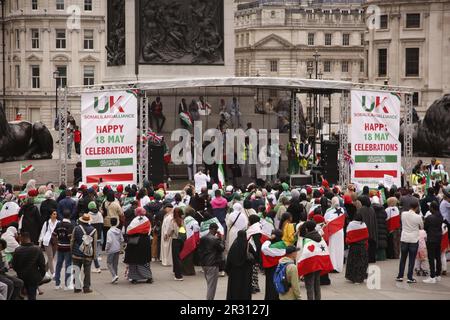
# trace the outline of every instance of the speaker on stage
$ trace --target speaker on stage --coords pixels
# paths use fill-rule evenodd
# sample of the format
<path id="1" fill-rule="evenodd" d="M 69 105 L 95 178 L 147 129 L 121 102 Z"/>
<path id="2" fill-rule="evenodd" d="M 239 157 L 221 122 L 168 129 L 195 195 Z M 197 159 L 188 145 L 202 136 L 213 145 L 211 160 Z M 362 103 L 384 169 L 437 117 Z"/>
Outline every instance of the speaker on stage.
<path id="1" fill-rule="evenodd" d="M 164 182 L 164 150 L 162 146 L 155 146 L 149 145 L 149 153 L 148 157 L 149 161 L 148 166 L 149 180 L 151 180 L 154 185 L 157 185 Z"/>
<path id="2" fill-rule="evenodd" d="M 323 163 L 323 168 L 322 173 L 324 178 L 331 184 L 335 184 L 338 182 L 339 172 L 338 159 L 339 141 L 323 141 L 321 148 L 321 152 Z"/>
<path id="3" fill-rule="evenodd" d="M 290 178 L 290 185 L 294 187 L 302 187 L 308 185 L 312 185 L 313 183 L 313 176 L 309 175 L 291 175 Z"/>

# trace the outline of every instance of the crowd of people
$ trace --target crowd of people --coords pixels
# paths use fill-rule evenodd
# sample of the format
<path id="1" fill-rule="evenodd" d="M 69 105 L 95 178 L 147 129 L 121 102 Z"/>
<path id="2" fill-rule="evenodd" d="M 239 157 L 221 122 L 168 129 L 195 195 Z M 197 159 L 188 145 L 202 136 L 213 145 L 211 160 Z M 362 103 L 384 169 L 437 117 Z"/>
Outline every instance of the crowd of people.
<path id="1" fill-rule="evenodd" d="M 207 283 L 206 299 L 214 300 L 219 276 L 228 276 L 227 300 L 250 300 L 253 294 L 264 290 L 265 300 L 301 300 L 300 283 L 304 282 L 307 298 L 313 300 L 321 300 L 321 286 L 330 285 L 334 273 L 344 273 L 347 280 L 353 283 L 363 283 L 366 279 L 369 264 L 388 259 L 400 259 L 396 281 L 403 281 L 408 258 L 407 283 L 415 283 L 418 276 L 427 276 L 424 283 L 438 283 L 447 270 L 448 228 L 450 217 L 450 188 L 446 182 L 434 185 L 421 194 L 410 188 L 385 187 L 381 184 L 375 189 L 364 187 L 360 190 L 352 183 L 344 189 L 337 185 L 331 186 L 324 178 L 320 186 L 291 187 L 287 182 L 278 180 L 264 185 L 225 186 L 221 190 L 213 179 L 203 178 L 179 191 L 168 191 L 165 184 L 155 185 L 146 180 L 142 188 L 133 185 L 112 187 L 106 184 L 69 188 L 64 185 L 57 187 L 51 183 L 39 186 L 32 179 L 24 187 L 5 184 L 0 185 L 1 234 L 0 299 L 36 299 L 43 284 L 53 281 L 56 290 L 71 290 L 75 293 L 92 293 L 91 273 L 101 272 L 99 261 L 106 258 L 112 284 L 117 284 L 122 270 L 130 284 L 154 282 L 150 263 L 158 263 L 171 268 L 176 282 L 196 274 L 195 266 L 200 266 Z M 260 272 L 265 274 L 265 288 L 259 287 Z"/>

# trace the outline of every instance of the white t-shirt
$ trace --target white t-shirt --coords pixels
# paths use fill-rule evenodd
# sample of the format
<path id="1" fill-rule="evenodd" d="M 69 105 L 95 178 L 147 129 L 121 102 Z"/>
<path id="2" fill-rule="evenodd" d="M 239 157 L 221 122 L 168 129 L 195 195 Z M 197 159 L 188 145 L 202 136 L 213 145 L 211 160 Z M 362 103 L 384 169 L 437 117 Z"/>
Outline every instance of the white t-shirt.
<path id="1" fill-rule="evenodd" d="M 401 242 L 410 243 L 417 243 L 419 240 L 419 229 L 423 229 L 424 225 L 423 220 L 421 215 L 415 213 L 414 211 L 410 210 L 402 213 L 401 218 L 402 225 Z"/>
<path id="2" fill-rule="evenodd" d="M 200 172 L 196 174 L 195 173 L 194 179 L 195 185 L 195 189 L 197 193 L 200 193 L 202 188 L 205 187 L 207 187 L 207 183 L 210 182 L 210 176 L 205 174 L 201 172 Z"/>

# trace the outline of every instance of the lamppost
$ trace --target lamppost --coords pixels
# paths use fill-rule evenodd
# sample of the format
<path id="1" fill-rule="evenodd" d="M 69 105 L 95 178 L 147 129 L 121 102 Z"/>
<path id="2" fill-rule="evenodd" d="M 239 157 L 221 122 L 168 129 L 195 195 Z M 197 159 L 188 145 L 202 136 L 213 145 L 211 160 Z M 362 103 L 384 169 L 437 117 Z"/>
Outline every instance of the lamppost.
<path id="1" fill-rule="evenodd" d="M 55 124 L 57 123 L 58 123 L 58 128 L 60 124 L 59 121 L 60 121 L 58 113 L 58 90 L 59 84 L 58 82 L 60 74 L 58 70 L 57 70 L 53 72 L 53 77 L 55 80 L 55 103 L 56 101 L 55 108 Z M 56 129 L 56 125 L 55 125 L 55 129 Z"/>
<path id="2" fill-rule="evenodd" d="M 320 143 L 322 147 L 323 141 L 323 125 L 324 117 L 322 117 L 322 96 L 319 96 L 318 105 L 319 126 Z M 320 70 L 317 75 L 318 75 L 318 79 L 322 80 L 323 74 Z"/>
<path id="3" fill-rule="evenodd" d="M 313 144 L 314 162 L 316 161 L 316 154 L 317 148 L 316 144 L 317 132 L 317 112 L 318 100 L 318 96 L 316 93 L 314 96 L 314 140 Z M 315 61 L 315 79 L 318 79 L 319 69 L 318 67 L 320 55 L 316 49 L 315 52 L 313 56 Z"/>
<path id="4" fill-rule="evenodd" d="M 0 1 L 2 8 L 1 16 L 2 22 L 2 72 L 3 82 L 2 80 L 3 86 L 3 102 L 3 109 L 6 113 L 6 105 L 5 101 L 6 91 L 6 70 L 5 72 L 6 66 L 5 67 L 6 62 L 5 51 L 6 50 L 5 37 L 5 16 L 4 18 L 5 10 L 4 11 L 5 4 L 5 0 L 0 0 Z"/>

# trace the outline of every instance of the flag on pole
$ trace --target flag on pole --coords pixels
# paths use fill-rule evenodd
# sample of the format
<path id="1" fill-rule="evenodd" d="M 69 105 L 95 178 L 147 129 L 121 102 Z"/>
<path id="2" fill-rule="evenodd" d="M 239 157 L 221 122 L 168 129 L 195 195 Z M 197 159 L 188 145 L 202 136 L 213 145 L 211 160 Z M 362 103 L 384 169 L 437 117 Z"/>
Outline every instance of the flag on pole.
<path id="1" fill-rule="evenodd" d="M 218 167 L 218 180 L 219 189 L 223 189 L 225 186 L 225 174 L 223 164 L 219 164 Z"/>
<path id="2" fill-rule="evenodd" d="M 347 228 L 346 238 L 345 243 L 350 244 L 366 240 L 369 238 L 368 228 L 364 222 L 355 221 L 351 221 L 353 222 L 350 222 Z"/>
<path id="3" fill-rule="evenodd" d="M 181 260 L 183 260 L 189 255 L 196 250 L 200 240 L 200 228 L 198 223 L 193 217 L 189 216 L 184 219 L 184 220 L 186 231 L 186 239 L 184 242 L 182 251 L 181 251 L 179 256 Z"/>
<path id="4" fill-rule="evenodd" d="M 21 165 L 21 170 L 20 168 L 21 172 L 19 173 L 24 174 L 22 173 L 27 173 L 35 171 L 35 169 L 33 165 L 29 165 L 27 166 Z"/>
<path id="5" fill-rule="evenodd" d="M 386 210 L 387 217 L 386 220 L 388 232 L 390 233 L 400 228 L 400 216 L 399 209 L 396 207 L 388 207 Z"/>
<path id="6" fill-rule="evenodd" d="M 303 276 L 312 273 L 312 272 L 321 271 L 321 275 L 326 274 L 334 270 L 330 257 L 329 250 L 327 245 L 323 239 L 319 242 L 314 241 L 310 239 L 305 238 L 305 240 L 303 248 L 299 262 L 297 266 L 298 268 L 298 275 Z"/>

